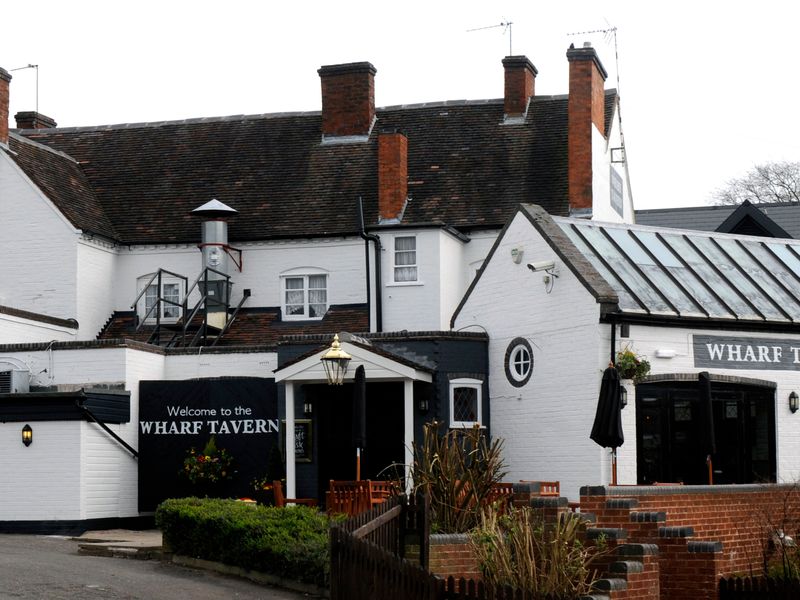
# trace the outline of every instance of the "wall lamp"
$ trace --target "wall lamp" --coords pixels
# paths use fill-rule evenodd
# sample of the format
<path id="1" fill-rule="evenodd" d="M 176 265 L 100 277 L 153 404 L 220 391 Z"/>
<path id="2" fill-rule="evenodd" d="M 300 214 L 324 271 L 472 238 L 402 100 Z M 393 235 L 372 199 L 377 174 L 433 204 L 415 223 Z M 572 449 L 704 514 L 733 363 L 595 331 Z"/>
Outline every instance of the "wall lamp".
<path id="1" fill-rule="evenodd" d="M 422 396 L 419 400 L 418 405 L 419 412 L 423 413 L 427 413 L 427 412 L 429 408 L 429 404 L 427 398 L 423 397 Z"/>
<path id="2" fill-rule="evenodd" d="M 307 417 L 312 415 L 313 411 L 313 405 L 311 401 L 311 400 L 306 399 L 304 402 L 304 415 Z"/>
<path id="3" fill-rule="evenodd" d="M 789 396 L 789 407 L 792 413 L 796 413 L 800 407 L 800 398 L 796 392 L 792 391 Z"/>
<path id="4" fill-rule="evenodd" d="M 620 401 L 621 409 L 623 409 L 627 406 L 628 402 L 628 394 L 627 390 L 624 386 L 620 386 Z"/>
<path id="5" fill-rule="evenodd" d="M 325 371 L 327 380 L 329 385 L 342 385 L 348 365 L 352 357 L 341 348 L 338 336 L 336 333 L 330 348 L 321 358 Z"/>
<path id="6" fill-rule="evenodd" d="M 27 447 L 31 445 L 32 441 L 32 436 L 33 432 L 31 426 L 27 424 L 22 428 L 22 443 Z"/>

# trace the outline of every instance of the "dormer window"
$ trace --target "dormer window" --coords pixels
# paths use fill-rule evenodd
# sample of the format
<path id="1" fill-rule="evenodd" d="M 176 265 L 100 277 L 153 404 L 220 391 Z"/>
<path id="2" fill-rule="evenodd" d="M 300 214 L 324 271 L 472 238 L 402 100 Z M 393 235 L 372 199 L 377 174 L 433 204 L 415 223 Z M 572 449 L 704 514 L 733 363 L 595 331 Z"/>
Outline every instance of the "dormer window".
<path id="1" fill-rule="evenodd" d="M 415 282 L 418 280 L 417 257 L 416 236 L 399 236 L 394 238 L 394 281 L 398 283 L 409 282 Z"/>
<path id="2" fill-rule="evenodd" d="M 285 320 L 314 319 L 321 319 L 328 310 L 327 283 L 327 274 L 308 274 L 292 274 L 283 276 L 283 312 Z"/>

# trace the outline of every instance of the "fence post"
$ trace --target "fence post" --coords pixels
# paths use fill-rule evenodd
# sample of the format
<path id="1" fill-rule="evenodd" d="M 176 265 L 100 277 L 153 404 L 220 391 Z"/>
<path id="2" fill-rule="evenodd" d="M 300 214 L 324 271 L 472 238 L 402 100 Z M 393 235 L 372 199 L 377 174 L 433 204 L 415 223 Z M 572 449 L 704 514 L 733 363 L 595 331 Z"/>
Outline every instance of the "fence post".
<path id="1" fill-rule="evenodd" d="M 430 544 L 430 497 L 428 493 L 417 492 L 417 526 L 420 539 L 420 564 L 424 569 L 429 570 Z"/>

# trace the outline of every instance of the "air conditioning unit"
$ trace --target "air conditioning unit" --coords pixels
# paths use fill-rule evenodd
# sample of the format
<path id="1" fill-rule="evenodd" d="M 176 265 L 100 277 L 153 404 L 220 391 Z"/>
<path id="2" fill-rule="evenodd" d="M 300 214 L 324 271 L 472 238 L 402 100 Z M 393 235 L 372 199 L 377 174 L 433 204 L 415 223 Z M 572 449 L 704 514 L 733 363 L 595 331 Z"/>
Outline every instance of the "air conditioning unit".
<path id="1" fill-rule="evenodd" d="M 29 393 L 30 372 L 25 370 L 8 370 L 6 371 L 0 371 L 0 393 Z"/>

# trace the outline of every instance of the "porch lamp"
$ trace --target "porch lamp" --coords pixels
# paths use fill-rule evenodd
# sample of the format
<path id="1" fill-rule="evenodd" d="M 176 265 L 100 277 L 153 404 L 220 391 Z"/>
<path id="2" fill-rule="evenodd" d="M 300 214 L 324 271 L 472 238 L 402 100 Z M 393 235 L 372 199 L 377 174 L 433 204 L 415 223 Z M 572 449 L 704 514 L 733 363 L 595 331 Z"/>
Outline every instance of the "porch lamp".
<path id="1" fill-rule="evenodd" d="M 627 406 L 628 402 L 628 394 L 627 390 L 624 386 L 620 386 L 620 404 L 622 409 L 623 409 Z"/>
<path id="2" fill-rule="evenodd" d="M 27 423 L 22 430 L 22 442 L 26 447 L 31 445 L 32 441 L 32 428 Z"/>
<path id="3" fill-rule="evenodd" d="M 792 413 L 796 413 L 800 407 L 800 398 L 796 392 L 792 391 L 789 396 L 789 407 Z"/>
<path id="4" fill-rule="evenodd" d="M 326 374 L 327 380 L 329 385 L 342 385 L 351 356 L 341 349 L 338 334 L 335 334 L 330 348 L 321 358 Z"/>

